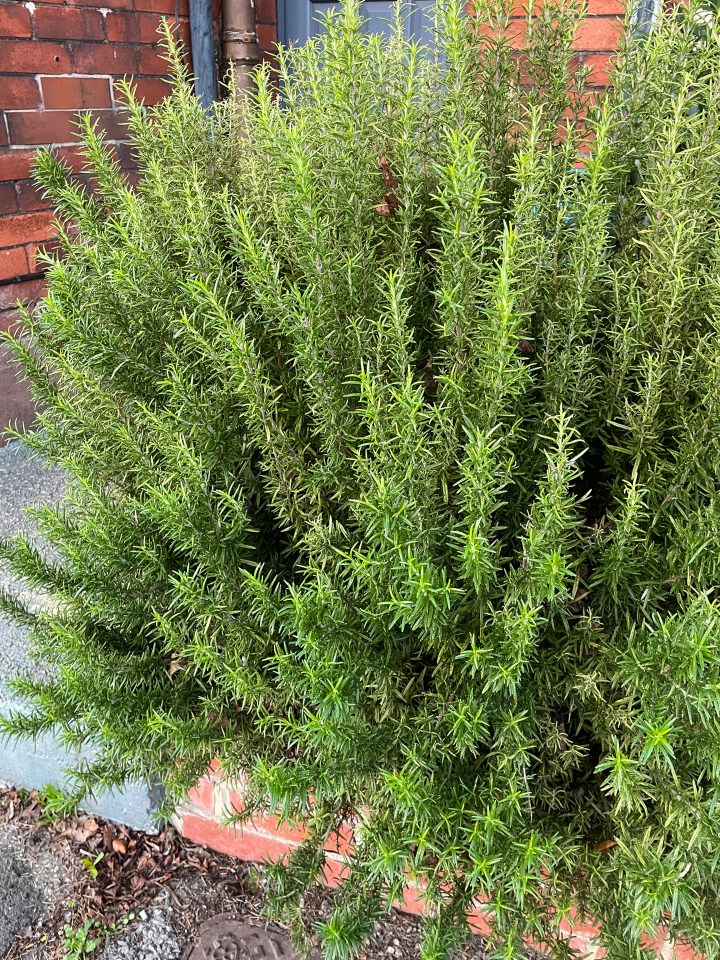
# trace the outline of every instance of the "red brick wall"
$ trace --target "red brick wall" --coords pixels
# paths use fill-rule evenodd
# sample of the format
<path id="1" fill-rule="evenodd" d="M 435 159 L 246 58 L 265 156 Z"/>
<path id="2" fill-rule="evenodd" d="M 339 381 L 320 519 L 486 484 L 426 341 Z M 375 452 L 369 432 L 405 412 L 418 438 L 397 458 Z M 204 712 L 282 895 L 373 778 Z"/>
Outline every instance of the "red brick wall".
<path id="1" fill-rule="evenodd" d="M 34 300 L 42 291 L 36 259 L 38 249 L 52 239 L 52 212 L 31 181 L 31 165 L 39 145 L 53 145 L 78 174 L 81 166 L 73 120 L 79 110 L 89 111 L 97 118 L 126 169 L 130 167 L 130 154 L 124 142 L 123 111 L 113 89 L 113 82 L 127 75 L 135 79 L 139 95 L 148 103 L 157 103 L 165 94 L 168 85 L 163 81 L 166 71 L 157 33 L 162 16 L 176 23 L 181 39 L 189 45 L 189 0 L 0 0 L 0 330 L 12 324 L 15 300 Z M 0 445 L 7 424 L 27 422 L 33 415 L 27 392 L 0 353 Z M 277 40 L 276 0 L 257 0 L 258 30 L 261 47 L 268 52 Z M 221 0 L 212 0 L 219 37 Z"/>
<path id="2" fill-rule="evenodd" d="M 190 794 L 186 803 L 176 816 L 175 823 L 182 834 L 191 841 L 244 860 L 256 862 L 282 859 L 298 847 L 304 836 L 300 826 L 281 825 L 271 816 L 257 816 L 240 830 L 225 826 L 223 821 L 243 808 L 243 785 L 239 782 L 229 782 L 223 779 L 221 767 L 215 762 L 206 776 Z M 324 869 L 324 882 L 333 888 L 345 874 L 344 858 L 351 849 L 353 841 L 353 830 L 349 827 L 338 835 L 332 835 L 325 847 L 327 854 Z M 563 921 L 561 928 L 573 950 L 591 960 L 602 960 L 605 951 L 596 945 L 597 928 L 589 923 Z M 653 944 L 660 960 L 700 960 L 700 955 L 688 947 L 675 944 L 661 936 Z M 421 914 L 424 910 L 423 891 L 411 884 L 406 890 L 404 903 L 395 905 L 408 913 Z M 479 905 L 471 916 L 471 926 L 480 936 L 488 933 L 485 910 Z"/>
<path id="3" fill-rule="evenodd" d="M 37 146 L 53 144 L 77 172 L 81 167 L 72 120 L 78 110 L 89 110 L 98 118 L 126 168 L 131 162 L 124 143 L 123 114 L 113 90 L 113 81 L 129 74 L 135 78 L 140 95 L 149 103 L 156 103 L 164 94 L 165 65 L 159 51 L 157 29 L 162 15 L 176 22 L 182 39 L 188 40 L 188 0 L 166 0 L 0 0 L 0 331 L 12 324 L 15 300 L 33 301 L 42 294 L 43 282 L 36 263 L 37 249 L 52 238 L 52 213 L 33 185 L 30 170 Z M 249 860 L 275 859 L 289 853 L 303 838 L 300 830 L 282 827 L 270 818 L 257 819 L 239 834 L 220 824 L 232 807 L 242 806 L 242 786 L 223 783 L 216 768 L 198 786 L 177 818 L 180 828 L 190 839 Z M 593 83 L 603 87 L 607 81 L 607 63 L 616 45 L 620 0 L 589 0 L 589 16 L 582 27 L 578 42 L 581 60 L 593 68 Z M 28 420 L 31 410 L 27 395 L 11 368 L 0 359 L 0 442 L 7 422 Z M 276 0 L 256 0 L 257 29 L 261 49 L 267 53 L 277 41 Z M 342 858 L 352 840 L 350 835 L 336 838 L 328 846 L 327 883 L 335 884 L 343 869 Z M 597 957 L 591 926 L 566 931 L 574 946 Z M 421 891 L 409 889 L 403 909 L 419 913 L 423 906 Z M 664 944 L 661 956 L 689 959 L 694 953 Z M 479 932 L 486 930 L 480 909 L 474 919 Z M 215 0 L 218 24 L 220 0 Z"/>
<path id="4" fill-rule="evenodd" d="M 51 213 L 30 180 L 30 169 L 36 146 L 54 143 L 62 156 L 77 168 L 79 164 L 73 120 L 77 110 L 89 110 L 97 118 L 122 159 L 126 160 L 122 111 L 113 91 L 113 81 L 127 74 L 135 77 L 140 95 L 152 104 L 161 98 L 166 87 L 162 79 L 166 70 L 158 45 L 158 26 L 163 15 L 176 22 L 183 41 L 188 42 L 188 0 L 38 0 L 34 3 L 17 0 L 0 0 L 0 282 L 36 274 L 37 247 L 51 237 Z M 607 61 L 615 46 L 622 3 L 617 0 L 590 0 L 588 17 L 581 27 L 578 45 L 582 59 L 594 68 L 593 82 L 602 85 L 607 81 Z M 276 0 L 256 0 L 257 27 L 261 49 L 268 52 L 277 40 Z M 220 0 L 215 0 L 219 22 Z"/>
<path id="5" fill-rule="evenodd" d="M 580 27 L 576 41 L 580 62 L 591 70 L 589 81 L 591 85 L 598 87 L 606 87 L 608 82 L 608 68 L 610 60 L 617 47 L 618 39 L 623 25 L 626 4 L 624 0 L 587 0 L 587 15 Z"/>
<path id="6" fill-rule="evenodd" d="M 113 90 L 113 81 L 127 74 L 136 76 L 139 93 L 150 103 L 163 97 L 165 67 L 158 45 L 158 27 L 163 14 L 175 21 L 176 0 L 40 0 L 36 3 L 0 0 L 0 281 L 37 274 L 36 255 L 38 247 L 52 236 L 51 211 L 32 183 L 30 170 L 36 147 L 51 144 L 77 170 L 80 165 L 76 147 L 77 133 L 72 123 L 78 110 L 88 110 L 96 117 L 123 161 L 129 161 L 124 146 L 123 112 Z M 188 41 L 188 0 L 177 0 L 179 36 Z"/>
<path id="7" fill-rule="evenodd" d="M 163 15 L 176 24 L 182 40 L 189 42 L 188 0 L 0 0 L 0 329 L 11 324 L 15 299 L 31 300 L 41 292 L 36 252 L 52 239 L 52 213 L 32 183 L 31 166 L 38 145 L 52 145 L 79 175 L 80 165 L 73 119 L 78 110 L 91 111 L 101 124 L 123 164 L 130 167 L 129 151 L 124 143 L 123 112 L 113 90 L 113 82 L 127 74 L 136 80 L 139 93 L 150 104 L 164 96 L 166 67 L 159 48 L 158 26 Z M 620 0 L 589 0 L 589 16 L 581 29 L 578 45 L 582 60 L 594 68 L 593 83 L 603 86 L 607 80 L 607 62 L 616 42 L 619 15 L 624 8 Z M 33 413 L 26 393 L 0 355 L 0 441 L 9 421 L 27 421 Z M 265 57 L 277 41 L 277 0 L 255 0 L 258 39 Z M 219 33 L 221 0 L 213 0 Z"/>

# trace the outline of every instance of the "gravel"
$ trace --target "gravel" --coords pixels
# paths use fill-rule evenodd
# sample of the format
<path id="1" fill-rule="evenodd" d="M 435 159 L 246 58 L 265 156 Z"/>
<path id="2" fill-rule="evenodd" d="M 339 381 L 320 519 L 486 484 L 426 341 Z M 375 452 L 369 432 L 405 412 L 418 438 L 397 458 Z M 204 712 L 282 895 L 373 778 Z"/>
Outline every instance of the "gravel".
<path id="1" fill-rule="evenodd" d="M 161 898 L 157 905 L 148 911 L 141 911 L 133 928 L 116 937 L 101 953 L 99 960 L 177 960 L 182 950 L 182 945 L 172 924 L 173 909 L 166 896 Z"/>

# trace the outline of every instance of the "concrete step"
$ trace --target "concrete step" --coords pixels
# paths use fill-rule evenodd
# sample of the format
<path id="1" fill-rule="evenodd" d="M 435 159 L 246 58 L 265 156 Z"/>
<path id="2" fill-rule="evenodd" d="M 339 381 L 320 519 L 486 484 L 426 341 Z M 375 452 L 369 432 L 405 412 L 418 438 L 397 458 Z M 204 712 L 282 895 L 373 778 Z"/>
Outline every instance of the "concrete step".
<path id="1" fill-rule="evenodd" d="M 62 496 L 67 482 L 62 472 L 29 455 L 18 442 L 0 448 L 0 538 L 12 537 L 21 531 L 33 536 L 32 523 L 23 511 L 30 505 L 55 502 Z M 75 764 L 79 758 L 53 736 L 46 735 L 36 741 L 0 741 L 0 783 L 28 789 L 41 790 L 50 785 L 60 789 L 67 780 L 67 769 Z M 16 624 L 0 616 L 0 714 L 24 709 L 7 685 L 8 680 L 16 676 L 46 678 L 50 675 L 47 667 L 31 656 L 31 643 L 27 632 Z M 154 816 L 161 800 L 161 791 L 155 786 L 131 782 L 121 791 L 99 795 L 83 804 L 86 810 L 110 820 L 140 829 L 155 830 L 158 825 Z M 42 594 L 21 588 L 25 598 L 34 609 L 41 608 L 46 601 Z M 9 572 L 0 565 L 0 587 L 14 586 Z"/>

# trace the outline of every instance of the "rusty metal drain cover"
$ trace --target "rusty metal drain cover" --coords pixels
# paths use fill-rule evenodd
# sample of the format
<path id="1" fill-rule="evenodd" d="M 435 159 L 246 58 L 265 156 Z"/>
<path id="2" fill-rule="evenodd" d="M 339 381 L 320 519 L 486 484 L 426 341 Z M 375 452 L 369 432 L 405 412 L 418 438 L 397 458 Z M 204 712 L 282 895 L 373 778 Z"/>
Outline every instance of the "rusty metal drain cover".
<path id="1" fill-rule="evenodd" d="M 198 932 L 199 941 L 189 955 L 188 960 L 299 960 L 298 956 L 285 935 L 257 926 L 236 920 L 230 914 L 220 914 L 202 924 Z"/>

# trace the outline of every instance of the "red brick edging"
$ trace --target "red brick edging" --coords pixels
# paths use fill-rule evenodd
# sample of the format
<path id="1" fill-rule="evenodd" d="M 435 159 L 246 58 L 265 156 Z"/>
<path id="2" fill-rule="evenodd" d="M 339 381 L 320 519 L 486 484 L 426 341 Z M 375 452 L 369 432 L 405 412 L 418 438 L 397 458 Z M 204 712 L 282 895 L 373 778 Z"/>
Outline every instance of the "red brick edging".
<path id="1" fill-rule="evenodd" d="M 223 780 L 219 765 L 214 763 L 207 775 L 190 794 L 175 818 L 178 829 L 189 840 L 217 851 L 249 861 L 278 860 L 299 846 L 303 839 L 303 828 L 279 824 L 273 816 L 259 816 L 238 829 L 222 825 L 230 813 L 243 808 L 243 788 L 240 782 Z M 563 932 L 578 955 L 585 955 L 590 960 L 602 960 L 606 952 L 594 942 L 598 927 L 588 924 L 573 926 L 564 923 Z M 349 831 L 333 837 L 326 847 L 325 882 L 330 886 L 336 886 L 343 873 L 343 856 L 350 848 L 352 837 Z M 659 938 L 655 945 L 661 960 L 701 960 L 700 955 L 690 948 Z M 406 888 L 405 902 L 397 906 L 408 913 L 421 914 L 424 908 L 422 893 L 416 886 Z M 472 925 L 480 935 L 487 934 L 488 929 L 482 910 L 478 909 L 471 916 Z"/>

